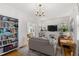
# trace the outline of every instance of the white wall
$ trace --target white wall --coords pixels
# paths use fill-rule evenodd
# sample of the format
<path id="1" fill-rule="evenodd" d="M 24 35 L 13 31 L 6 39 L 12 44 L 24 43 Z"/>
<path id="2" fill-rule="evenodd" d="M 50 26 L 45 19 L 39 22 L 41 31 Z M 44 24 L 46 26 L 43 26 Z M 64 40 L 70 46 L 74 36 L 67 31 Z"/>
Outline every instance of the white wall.
<path id="1" fill-rule="evenodd" d="M 25 41 L 24 37 L 28 37 L 26 36 L 27 32 L 27 26 L 26 28 L 27 24 L 27 16 L 23 13 L 20 11 L 9 6 L 4 4 L 0 4 L 0 15 L 3 15 L 15 18 L 17 18 L 19 22 L 19 35 L 18 33 L 19 39 L 19 47 L 23 46 L 25 42 Z"/>
<path id="2" fill-rule="evenodd" d="M 69 21 L 69 16 L 64 16 L 66 17 L 60 17 L 54 18 L 50 18 L 42 20 L 41 21 L 42 25 L 46 26 L 47 27 L 49 25 L 58 25 L 62 23 L 68 23 Z"/>
<path id="3" fill-rule="evenodd" d="M 47 30 L 47 26 L 50 25 L 60 25 L 61 23 L 65 23 L 69 24 L 70 19 L 69 21 L 70 17 L 70 16 L 66 16 L 62 17 L 52 18 L 45 19 L 41 19 L 41 21 L 39 23 L 37 29 L 38 27 L 37 32 L 38 34 L 40 31 L 40 26 L 45 27 L 46 27 Z M 49 32 L 45 34 L 54 34 L 58 37 L 58 34 L 60 33 L 56 32 L 52 33 L 54 32 Z M 46 30 L 46 32 L 47 32 L 47 31 Z M 47 36 L 48 35 L 46 35 L 46 36 Z"/>

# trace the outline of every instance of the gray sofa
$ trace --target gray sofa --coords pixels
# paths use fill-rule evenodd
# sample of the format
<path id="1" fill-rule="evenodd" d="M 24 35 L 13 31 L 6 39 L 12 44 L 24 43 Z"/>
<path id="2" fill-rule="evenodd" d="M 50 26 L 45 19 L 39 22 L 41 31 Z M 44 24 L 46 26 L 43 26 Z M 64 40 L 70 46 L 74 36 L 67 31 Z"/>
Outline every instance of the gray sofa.
<path id="1" fill-rule="evenodd" d="M 32 38 L 30 39 L 29 40 L 29 48 L 31 49 L 39 52 L 47 55 L 53 55 L 53 46 L 50 45 L 48 40 L 37 38 Z"/>

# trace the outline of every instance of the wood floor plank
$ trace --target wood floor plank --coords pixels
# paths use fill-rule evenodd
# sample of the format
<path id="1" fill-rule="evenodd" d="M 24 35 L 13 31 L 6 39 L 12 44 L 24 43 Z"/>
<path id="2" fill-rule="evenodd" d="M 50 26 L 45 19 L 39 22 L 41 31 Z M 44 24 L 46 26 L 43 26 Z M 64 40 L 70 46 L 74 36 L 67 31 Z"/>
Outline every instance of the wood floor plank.
<path id="1" fill-rule="evenodd" d="M 8 53 L 2 56 L 21 56 L 22 54 L 20 51 L 16 50 L 13 51 Z"/>

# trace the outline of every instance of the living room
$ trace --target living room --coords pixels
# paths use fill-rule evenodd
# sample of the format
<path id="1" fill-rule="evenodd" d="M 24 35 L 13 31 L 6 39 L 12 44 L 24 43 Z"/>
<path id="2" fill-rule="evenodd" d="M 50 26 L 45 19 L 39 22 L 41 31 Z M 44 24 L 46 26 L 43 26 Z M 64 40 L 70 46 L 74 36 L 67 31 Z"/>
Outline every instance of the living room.
<path id="1" fill-rule="evenodd" d="M 30 24 L 30 26 L 27 26 L 30 27 L 30 29 L 29 28 L 30 32 L 29 32 L 29 36 L 28 37 L 30 36 L 31 39 L 29 39 L 29 47 L 30 49 L 46 55 L 53 55 L 53 56 L 57 56 L 57 55 L 59 56 L 60 55 L 61 56 L 61 55 L 73 55 L 73 53 L 76 55 L 76 51 L 70 54 L 68 54 L 68 53 L 64 52 L 64 54 L 62 52 L 60 48 L 59 53 L 58 50 L 59 49 L 57 45 L 57 42 L 53 42 L 57 40 L 58 41 L 58 39 L 61 35 L 67 35 L 67 36 L 71 36 L 72 39 L 73 39 L 74 42 L 73 43 L 72 45 L 76 45 L 77 44 L 77 40 L 75 40 L 76 39 L 76 29 L 73 28 L 77 28 L 75 27 L 76 25 L 75 25 L 75 20 L 76 19 L 74 15 L 78 15 L 76 14 L 77 11 L 74 8 L 76 8 L 76 5 L 74 4 L 69 5 L 67 4 L 67 5 L 66 4 L 65 5 L 64 4 L 58 4 L 58 5 L 56 4 L 56 6 L 63 5 L 64 6 L 63 8 L 62 7 L 59 7 L 60 9 L 56 9 L 54 8 L 54 9 L 52 9 L 53 6 L 50 7 L 48 7 L 49 10 L 50 10 L 50 12 L 48 13 L 48 15 L 45 15 L 45 16 L 39 16 L 39 15 L 36 15 L 37 17 L 36 18 L 38 19 L 37 24 L 36 23 L 33 25 L 33 24 Z M 62 10 L 60 10 L 67 6 L 67 8 L 69 7 L 69 10 L 66 11 L 66 9 L 65 9 L 65 12 Z M 76 46 L 74 46 L 74 48 L 70 48 L 76 50 L 76 49 L 74 49 L 75 47 L 77 48 Z M 48 4 L 48 6 L 52 5 L 52 4 Z M 46 6 L 46 9 L 47 9 L 47 6 Z M 52 13 L 51 13 L 51 10 L 52 10 Z M 45 46 L 45 43 L 47 46 Z M 53 4 L 55 6 L 55 4 Z M 51 8 L 51 10 L 49 8 Z M 62 13 L 60 11 L 62 11 Z M 45 10 L 48 11 L 48 10 Z M 64 43 L 65 41 L 63 42 Z M 48 43 L 49 43 L 49 46 Z M 56 12 L 54 13 L 54 12 Z M 55 13 L 57 13 L 55 14 Z M 65 13 L 63 14 L 63 13 Z M 56 49 L 58 49 L 56 50 Z M 70 52 L 68 51 L 70 53 Z M 70 6 L 70 7 L 69 6 Z M 57 7 L 56 7 L 57 8 Z M 55 10 L 54 9 L 55 9 Z M 58 12 L 59 11 L 59 12 Z M 47 13 L 47 12 L 46 12 Z M 60 12 L 60 13 L 59 13 Z M 50 13 L 50 14 L 49 13 Z M 38 16 L 39 16 L 39 17 Z M 30 35 L 31 35 L 31 36 Z M 61 43 L 62 44 L 62 43 Z M 67 43 L 68 44 L 68 43 Z M 70 44 L 70 43 L 69 43 Z M 54 47 L 53 47 L 54 46 Z M 77 52 L 78 52 L 78 51 Z"/>
<path id="2" fill-rule="evenodd" d="M 0 25 L 1 24 L 0 28 L 2 28 L 2 24 L 6 23 L 6 20 L 12 24 L 6 26 L 9 26 L 14 23 L 18 23 L 18 26 L 14 25 L 16 26 L 14 27 L 19 29 L 14 29 L 18 32 L 17 36 L 15 36 L 17 35 L 13 36 L 17 38 L 18 43 L 17 41 L 18 46 L 16 46 L 16 49 L 12 48 L 13 47 L 11 44 L 8 48 L 4 45 L 8 45 L 7 44 L 3 45 L 3 44 L 2 42 L 0 53 L 1 55 L 8 56 L 8 55 L 11 56 L 11 55 L 18 56 L 18 55 L 23 56 L 74 56 L 78 55 L 78 50 L 77 46 L 78 46 L 77 42 L 78 38 L 76 38 L 77 34 L 76 30 L 79 31 L 75 28 L 77 28 L 76 23 L 77 20 L 78 22 L 78 4 L 72 3 L 4 3 L 0 4 L 0 12 L 1 16 L 0 17 L 1 21 Z M 5 30 L 1 29 L 1 32 L 0 33 L 2 37 L 3 32 L 2 31 L 6 32 L 7 31 L 14 33 L 11 29 L 11 32 L 8 28 L 8 30 Z M 11 49 L 15 49 L 10 52 L 8 52 L 10 47 L 11 47 Z M 15 19 L 19 21 L 15 21 L 11 19 Z M 2 38 L 0 38 L 2 40 L 1 42 L 3 41 Z M 7 18 L 9 19 L 5 19 L 5 17 Z M 13 22 L 13 23 L 11 22 L 12 20 Z M 3 39 L 5 37 L 4 35 Z M 10 37 L 12 39 L 13 37 Z M 13 44 L 15 43 L 10 43 Z M 4 28 L 6 29 L 6 27 Z M 9 39 L 9 35 L 8 37 Z M 5 38 L 7 39 L 7 37 Z"/>

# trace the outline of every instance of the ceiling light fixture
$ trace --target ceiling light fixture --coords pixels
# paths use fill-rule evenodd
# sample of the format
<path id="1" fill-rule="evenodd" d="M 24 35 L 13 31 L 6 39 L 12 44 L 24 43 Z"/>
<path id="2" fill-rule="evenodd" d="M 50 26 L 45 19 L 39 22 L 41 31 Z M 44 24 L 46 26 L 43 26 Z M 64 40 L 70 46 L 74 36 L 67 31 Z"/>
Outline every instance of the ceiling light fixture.
<path id="1" fill-rule="evenodd" d="M 38 4 L 37 8 L 34 9 L 36 17 L 37 16 L 45 16 L 45 9 L 43 5 L 42 4 Z"/>

